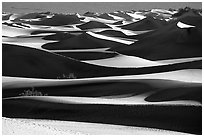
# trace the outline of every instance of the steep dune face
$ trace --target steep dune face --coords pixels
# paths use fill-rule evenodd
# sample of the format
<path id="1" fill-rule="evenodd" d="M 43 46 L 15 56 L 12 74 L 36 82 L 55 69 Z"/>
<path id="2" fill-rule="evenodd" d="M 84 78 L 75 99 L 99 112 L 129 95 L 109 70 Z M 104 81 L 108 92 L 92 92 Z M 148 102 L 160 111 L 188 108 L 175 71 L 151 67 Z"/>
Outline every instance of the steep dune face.
<path id="1" fill-rule="evenodd" d="M 165 21 L 161 21 L 153 18 L 152 17 L 148 17 L 146 18 L 145 18 L 141 20 L 140 21 L 125 25 L 121 26 L 120 27 L 124 29 L 132 30 L 137 31 L 147 30 L 151 30 L 156 29 L 164 25 L 165 23 Z"/>
<path id="2" fill-rule="evenodd" d="M 97 33 L 100 34 L 108 36 L 116 37 L 129 38 L 129 37 L 122 32 L 121 31 L 113 30 L 105 30 Z"/>
<path id="3" fill-rule="evenodd" d="M 42 100 L 35 98 L 27 98 L 23 98 L 15 99 L 5 99 L 3 102 L 3 116 L 13 118 L 24 118 L 45 119 L 64 120 L 69 121 L 73 121 L 95 123 L 104 123 L 108 124 L 121 125 L 145 127 L 178 131 L 187 133 L 196 134 L 200 134 L 202 131 L 202 109 L 199 105 L 198 107 L 192 106 L 181 106 L 177 105 L 173 106 L 159 105 L 117 105 L 95 104 L 79 104 L 70 102 L 68 103 L 58 103 Z M 17 108 L 15 110 L 10 108 Z"/>
<path id="4" fill-rule="evenodd" d="M 114 57 L 118 55 L 117 53 L 109 52 L 90 51 L 92 52 L 88 51 L 90 52 L 87 51 L 83 52 L 84 51 L 76 51 L 78 52 L 71 51 L 73 52 L 69 51 L 71 52 L 56 52 L 54 53 L 69 57 L 79 60 L 93 60 L 104 59 Z"/>
<path id="5" fill-rule="evenodd" d="M 7 77 L 7 82 L 3 83 L 3 94 L 2 94 L 4 98 L 12 97 L 16 97 L 25 90 L 29 89 L 35 85 L 36 89 L 44 94 L 48 94 L 49 96 L 82 97 L 97 97 L 111 99 L 117 99 L 122 102 L 125 101 L 131 101 L 128 103 L 139 104 L 147 104 L 152 102 L 152 104 L 161 103 L 167 101 L 166 103 L 173 104 L 169 101 L 187 101 L 185 102 L 191 101 L 200 102 L 196 104 L 202 103 L 202 99 L 201 96 L 202 92 L 202 88 L 201 83 L 186 82 L 175 80 L 170 80 L 171 75 L 166 73 L 167 79 L 160 79 L 159 76 L 160 75 L 158 72 L 157 76 L 151 78 L 151 77 L 147 75 L 143 77 L 144 78 L 135 76 L 135 79 L 129 80 L 131 79 L 124 79 L 120 78 L 114 80 L 110 80 L 106 77 L 107 81 L 101 79 L 100 81 L 96 79 L 88 79 L 80 82 L 80 80 L 75 80 L 75 83 L 70 80 L 54 80 L 32 79 L 26 78 L 28 79 L 12 78 Z M 17 79 L 19 84 L 15 85 Z M 178 74 L 179 73 L 174 72 L 176 73 L 171 76 Z M 27 84 L 23 84 L 26 80 Z M 7 84 L 9 82 L 14 84 Z M 165 74 L 162 75 L 165 76 Z"/>
<path id="6" fill-rule="evenodd" d="M 16 22 L 17 21 L 21 21 L 23 19 L 31 19 L 44 18 L 48 15 L 49 15 L 49 13 L 43 14 L 45 13 L 30 13 L 22 15 L 21 15 L 13 20 Z"/>
<path id="7" fill-rule="evenodd" d="M 11 27 L 7 25 L 3 24 L 2 25 L 2 36 L 13 37 L 19 36 L 22 35 L 30 35 L 31 31 L 26 29 L 24 29 L 17 27 Z"/>
<path id="8" fill-rule="evenodd" d="M 67 73 L 76 73 L 78 71 L 84 71 L 84 72 L 89 70 L 89 65 L 82 67 L 84 63 L 81 63 L 72 59 L 60 56 L 47 52 L 29 48 L 16 46 L 17 45 L 11 45 L 3 44 L 3 58 L 2 56 L 3 62 L 3 75 L 7 75 L 12 76 L 17 75 L 15 76 L 30 77 L 53 78 L 57 78 L 57 77 Z M 80 69 L 83 68 L 82 70 Z"/>
<path id="9" fill-rule="evenodd" d="M 111 58 L 103 59 L 99 60 L 95 60 L 85 61 L 88 63 L 97 65 L 101 66 L 105 66 L 121 68 L 135 68 L 144 67 L 157 66 L 162 65 L 162 64 L 152 61 L 144 59 L 137 57 L 128 56 L 122 55 L 118 55 L 118 56 Z"/>
<path id="10" fill-rule="evenodd" d="M 102 28 L 111 28 L 109 26 L 103 23 L 95 21 L 90 21 L 88 22 L 77 26 L 77 27 L 83 30 L 89 29 Z"/>
<path id="11" fill-rule="evenodd" d="M 124 12 L 120 11 L 116 11 L 118 12 L 113 12 L 109 14 L 111 15 L 115 15 L 117 18 L 117 16 L 123 18 L 123 20 L 130 21 L 134 20 L 132 19 L 134 18 Z"/>
<path id="12" fill-rule="evenodd" d="M 37 78 L 56 78 L 64 74 L 68 75 L 69 73 L 73 73 L 79 78 L 96 77 L 111 76 L 136 74 L 142 74 L 171 71 L 183 69 L 200 68 L 201 64 L 201 61 L 194 61 L 185 63 L 181 63 L 170 65 L 158 66 L 154 67 L 136 68 L 114 68 L 98 66 L 82 62 L 69 58 L 44 51 L 40 50 L 13 45 L 3 44 L 3 50 L 2 48 L 3 54 L 2 58 L 3 66 L 3 75 L 6 76 L 28 77 Z"/>
<path id="13" fill-rule="evenodd" d="M 112 49 L 114 50 L 124 54 L 142 57 L 145 58 L 152 60 L 165 59 L 183 58 L 186 57 L 198 57 L 202 56 L 202 51 L 200 50 L 202 46 L 202 40 L 200 31 L 199 27 L 190 28 L 186 28 L 182 29 L 177 27 L 176 23 L 173 23 L 154 32 L 147 36 L 141 40 L 137 42 L 136 42 L 129 47 L 125 47 L 120 49 Z"/>
<path id="14" fill-rule="evenodd" d="M 12 14 L 6 14 L 2 16 L 2 21 L 6 20 L 10 20 L 9 19 Z"/>
<path id="15" fill-rule="evenodd" d="M 83 14 L 84 16 L 93 17 L 97 17 L 96 13 L 92 12 L 88 12 L 90 11 L 87 12 Z"/>
<path id="16" fill-rule="evenodd" d="M 73 24 L 77 24 L 82 23 L 79 18 L 75 15 L 66 15 L 60 14 L 56 14 L 52 16 L 48 18 L 48 17 L 41 18 L 41 19 L 37 21 L 33 20 L 35 21 L 21 21 L 28 24 L 37 25 L 55 26 L 66 25 Z"/>
<path id="17" fill-rule="evenodd" d="M 110 16 L 106 13 L 102 13 L 104 14 L 101 14 L 97 17 L 110 20 L 114 20 L 114 18 Z"/>
<path id="18" fill-rule="evenodd" d="M 118 21 L 114 23 L 112 24 L 114 25 L 122 25 L 123 23 L 123 21 Z"/>
<path id="19" fill-rule="evenodd" d="M 61 32 L 57 32 L 57 33 L 50 35 L 44 36 L 43 39 L 46 40 L 58 40 L 59 41 L 68 39 L 74 37 L 75 35 L 68 33 L 64 32 L 66 33 Z"/>
<path id="20" fill-rule="evenodd" d="M 73 37 L 74 38 L 67 39 L 57 42 L 53 43 L 49 43 L 42 46 L 43 48 L 51 50 L 60 50 L 77 49 L 86 49 L 103 48 L 107 48 L 119 46 L 121 47 L 125 45 L 124 44 L 112 41 L 101 39 L 96 38 L 86 33 L 82 33 L 81 35 Z"/>

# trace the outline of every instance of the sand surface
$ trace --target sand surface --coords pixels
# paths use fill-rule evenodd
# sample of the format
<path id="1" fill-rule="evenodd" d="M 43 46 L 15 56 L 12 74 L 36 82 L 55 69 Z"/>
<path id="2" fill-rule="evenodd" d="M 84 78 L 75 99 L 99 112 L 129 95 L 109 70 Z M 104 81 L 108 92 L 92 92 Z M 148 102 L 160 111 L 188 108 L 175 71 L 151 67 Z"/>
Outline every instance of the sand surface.
<path id="1" fill-rule="evenodd" d="M 116 135 L 171 135 L 202 134 L 202 36 L 202 12 L 199 10 L 193 10 L 186 8 L 181 12 L 177 10 L 154 9 L 135 11 L 118 11 L 107 13 L 97 13 L 87 12 L 83 14 L 79 13 L 61 14 L 48 12 L 40 13 L 3 13 L 2 30 L 2 125 L 3 135 Z"/>
<path id="2" fill-rule="evenodd" d="M 107 124 L 99 124 L 83 122 L 63 121 L 50 120 L 22 119 L 7 118 L 3 117 L 2 120 L 3 131 L 2 135 L 136 135 L 134 134 L 141 135 L 145 135 L 149 134 L 154 135 L 186 135 L 185 133 L 170 131 L 151 128 L 135 127 L 127 126 L 123 126 Z"/>

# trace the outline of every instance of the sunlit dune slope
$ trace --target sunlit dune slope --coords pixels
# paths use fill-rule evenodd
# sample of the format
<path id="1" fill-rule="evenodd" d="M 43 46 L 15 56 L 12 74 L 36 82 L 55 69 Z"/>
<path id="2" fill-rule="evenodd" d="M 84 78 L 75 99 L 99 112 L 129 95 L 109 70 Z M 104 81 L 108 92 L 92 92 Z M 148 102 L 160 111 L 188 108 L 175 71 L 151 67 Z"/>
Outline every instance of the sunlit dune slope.
<path id="1" fill-rule="evenodd" d="M 21 22 L 34 25 L 39 25 L 54 26 L 67 25 L 71 24 L 75 24 L 82 23 L 79 18 L 75 15 L 66 15 L 60 14 L 56 14 L 52 16 L 48 18 L 48 17 L 41 18 L 40 20 L 36 21 L 21 21 Z"/>
<path id="2" fill-rule="evenodd" d="M 158 28 L 163 26 L 163 24 L 164 26 L 166 22 L 165 21 L 161 21 L 153 18 L 152 17 L 149 17 L 145 18 L 137 22 L 136 22 L 129 24 L 120 26 L 121 28 L 131 30 L 137 31 L 148 30 L 158 29 Z"/>
<path id="3" fill-rule="evenodd" d="M 48 52 L 35 49 L 29 48 L 13 45 L 3 44 L 2 52 L 3 74 L 5 76 L 31 77 L 34 78 L 56 78 L 64 74 L 74 73 L 78 78 L 89 77 L 115 76 L 120 75 L 143 74 L 161 72 L 171 71 L 175 70 L 186 69 L 201 68 L 201 61 L 197 61 L 187 62 L 169 65 L 159 66 L 154 67 L 134 68 L 114 68 L 98 66 L 78 61 L 73 59 L 58 55 Z"/>
<path id="4" fill-rule="evenodd" d="M 58 42 L 50 43 L 44 45 L 41 47 L 46 49 L 53 50 L 60 50 L 77 49 L 87 49 L 102 48 L 119 47 L 125 46 L 125 44 L 120 43 L 108 40 L 107 40 L 96 38 L 86 33 L 82 33 L 82 34 L 69 39 L 62 40 Z"/>
<path id="5" fill-rule="evenodd" d="M 88 22 L 77 26 L 77 27 L 83 30 L 89 29 L 102 28 L 111 28 L 109 26 L 103 23 L 95 21 L 90 21 Z"/>
<path id="6" fill-rule="evenodd" d="M 36 97 L 29 98 L 23 97 L 24 98 L 10 99 L 5 99 L 2 104 L 3 112 L 3 117 L 18 118 L 24 118 L 47 119 L 62 120 L 84 122 L 99 123 L 103 123 L 119 125 L 136 126 L 154 128 L 170 130 L 183 132 L 187 133 L 200 134 L 202 129 L 202 117 L 201 113 L 202 109 L 200 106 L 182 106 L 178 105 L 174 106 L 156 105 L 123 105 L 89 104 L 80 104 L 70 102 L 68 103 L 52 102 L 44 100 L 40 100 Z"/>
<path id="7" fill-rule="evenodd" d="M 152 60 L 167 59 L 172 59 L 188 57 L 201 57 L 202 55 L 202 51 L 200 50 L 202 46 L 202 38 L 201 31 L 198 27 L 190 28 L 186 28 L 182 29 L 177 26 L 176 23 L 174 23 L 157 30 L 158 31 L 150 32 L 151 34 L 129 46 L 130 47 L 125 47 L 116 49 L 112 49 L 112 50 L 117 51 L 124 54 L 136 56 Z"/>

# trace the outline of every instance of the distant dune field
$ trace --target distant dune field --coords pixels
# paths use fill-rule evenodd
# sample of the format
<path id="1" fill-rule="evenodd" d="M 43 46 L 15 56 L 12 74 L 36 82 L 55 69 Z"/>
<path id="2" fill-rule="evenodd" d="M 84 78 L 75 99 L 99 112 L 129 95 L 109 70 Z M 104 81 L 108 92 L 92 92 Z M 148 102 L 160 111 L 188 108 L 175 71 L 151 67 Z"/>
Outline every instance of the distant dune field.
<path id="1" fill-rule="evenodd" d="M 119 11 L 102 13 L 87 11 L 83 13 L 78 13 L 66 14 L 47 12 L 13 13 L 2 12 L 2 19 L 2 130 L 4 135 L 32 135 L 36 134 L 63 135 L 89 134 L 100 135 L 130 135 L 169 134 L 173 135 L 178 134 L 187 134 L 202 135 L 202 129 L 202 14 L 201 10 L 186 7 L 182 9 L 159 9 Z"/>

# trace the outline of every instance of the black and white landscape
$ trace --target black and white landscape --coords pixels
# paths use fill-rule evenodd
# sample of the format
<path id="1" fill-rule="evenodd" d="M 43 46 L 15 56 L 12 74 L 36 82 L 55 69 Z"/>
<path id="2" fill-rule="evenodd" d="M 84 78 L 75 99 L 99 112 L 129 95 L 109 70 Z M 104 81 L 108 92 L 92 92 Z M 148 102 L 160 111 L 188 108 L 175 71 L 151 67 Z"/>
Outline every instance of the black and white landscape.
<path id="1" fill-rule="evenodd" d="M 49 134 L 53 135 L 70 134 L 97 134 L 135 135 L 144 134 L 148 135 L 157 134 L 202 134 L 202 10 L 186 7 L 182 7 L 179 9 L 163 9 L 161 6 L 160 9 L 117 11 L 102 13 L 91 12 L 66 14 L 47 12 L 15 13 L 2 12 L 2 117 L 2 126 L 3 134 L 17 135 L 28 134 L 32 135 L 37 134 Z"/>

